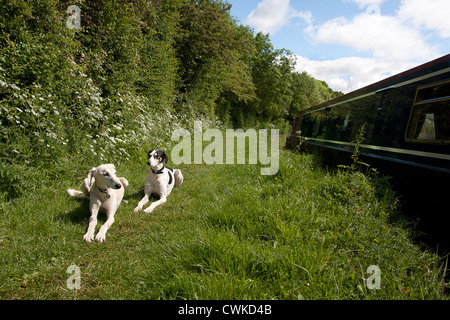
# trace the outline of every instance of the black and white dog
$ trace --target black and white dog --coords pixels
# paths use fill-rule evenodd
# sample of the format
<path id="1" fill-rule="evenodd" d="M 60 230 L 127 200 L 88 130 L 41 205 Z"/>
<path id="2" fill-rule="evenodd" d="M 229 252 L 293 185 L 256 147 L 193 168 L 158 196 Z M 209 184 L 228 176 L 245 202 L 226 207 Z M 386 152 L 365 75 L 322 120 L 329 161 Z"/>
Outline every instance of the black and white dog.
<path id="1" fill-rule="evenodd" d="M 145 183 L 144 191 L 145 195 L 134 210 L 136 212 L 142 210 L 143 206 L 148 203 L 152 194 L 159 196 L 159 200 L 152 203 L 148 208 L 143 211 L 146 213 L 150 213 L 159 205 L 165 203 L 173 188 L 179 186 L 183 181 L 183 176 L 180 170 L 163 166 L 168 161 L 168 157 L 165 152 L 157 149 L 149 151 L 147 164 L 150 166 Z"/>

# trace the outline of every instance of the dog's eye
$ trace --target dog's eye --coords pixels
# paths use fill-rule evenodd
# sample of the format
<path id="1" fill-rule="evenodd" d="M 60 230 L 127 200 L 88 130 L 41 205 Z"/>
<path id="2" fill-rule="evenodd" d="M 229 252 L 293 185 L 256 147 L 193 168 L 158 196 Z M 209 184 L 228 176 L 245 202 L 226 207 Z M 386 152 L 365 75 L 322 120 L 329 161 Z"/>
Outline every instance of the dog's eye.
<path id="1" fill-rule="evenodd" d="M 110 173 L 106 172 L 104 173 L 103 174 L 103 175 L 108 177 L 110 175 L 108 174 Z"/>

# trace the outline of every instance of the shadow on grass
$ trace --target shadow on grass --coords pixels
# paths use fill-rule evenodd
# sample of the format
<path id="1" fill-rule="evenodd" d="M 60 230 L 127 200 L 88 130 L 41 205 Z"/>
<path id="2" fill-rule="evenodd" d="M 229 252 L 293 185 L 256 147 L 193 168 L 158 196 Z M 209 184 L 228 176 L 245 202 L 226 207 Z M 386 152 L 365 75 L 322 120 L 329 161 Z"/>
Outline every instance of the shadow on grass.
<path id="1" fill-rule="evenodd" d="M 73 201 L 77 201 L 80 205 L 76 208 L 70 212 L 61 214 L 58 218 L 62 220 L 63 221 L 68 222 L 74 224 L 88 224 L 90 215 L 89 208 L 89 200 L 87 199 L 73 199 Z"/>
<path id="2" fill-rule="evenodd" d="M 131 194 L 126 195 L 124 196 L 124 200 L 127 200 L 129 204 L 131 204 L 133 207 L 137 206 L 138 202 L 144 197 L 144 190 L 143 188 Z M 161 198 L 153 193 L 151 197 L 149 202 L 150 204 L 152 200 L 158 200 Z"/>
<path id="3" fill-rule="evenodd" d="M 141 200 L 144 195 L 144 188 L 141 188 L 133 193 L 128 193 L 126 192 L 124 196 L 124 200 L 126 200 L 131 204 L 137 205 L 137 203 Z"/>
<path id="4" fill-rule="evenodd" d="M 89 199 L 75 199 L 75 198 L 70 201 L 75 201 L 80 204 L 76 208 L 69 212 L 61 214 L 58 218 L 65 222 L 75 224 L 88 225 L 90 216 Z M 129 194 L 125 194 L 123 200 L 128 201 L 128 205 L 134 208 L 142 198 L 144 195 L 144 188 Z M 101 209 L 98 216 L 98 223 L 104 223 L 106 220 L 106 214 Z M 152 195 L 150 202 L 159 199 L 159 196 Z M 126 203 L 122 202 L 121 206 L 124 206 Z"/>

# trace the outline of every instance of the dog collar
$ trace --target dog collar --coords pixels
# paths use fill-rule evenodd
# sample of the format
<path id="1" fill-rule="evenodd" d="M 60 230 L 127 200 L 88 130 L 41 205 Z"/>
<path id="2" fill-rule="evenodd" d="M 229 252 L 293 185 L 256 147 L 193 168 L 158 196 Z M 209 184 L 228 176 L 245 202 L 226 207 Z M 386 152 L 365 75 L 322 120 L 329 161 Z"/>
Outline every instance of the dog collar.
<path id="1" fill-rule="evenodd" d="M 104 188 L 97 187 L 98 190 L 102 193 L 103 193 L 109 198 L 108 188 L 102 189 Z"/>
<path id="2" fill-rule="evenodd" d="M 163 166 L 162 168 L 156 171 L 152 169 L 151 169 L 154 174 L 162 174 L 165 167 Z"/>

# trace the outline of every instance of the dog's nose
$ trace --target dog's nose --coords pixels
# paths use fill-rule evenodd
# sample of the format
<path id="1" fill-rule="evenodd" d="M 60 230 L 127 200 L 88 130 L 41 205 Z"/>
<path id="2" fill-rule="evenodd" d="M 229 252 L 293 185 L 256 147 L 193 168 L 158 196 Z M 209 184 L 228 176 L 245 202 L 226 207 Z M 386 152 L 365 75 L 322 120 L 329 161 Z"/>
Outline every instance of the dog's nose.
<path id="1" fill-rule="evenodd" d="M 150 161 L 148 161 L 147 164 L 148 165 L 150 166 L 150 164 L 151 166 Z"/>
<path id="2" fill-rule="evenodd" d="M 119 189 L 123 186 L 120 184 L 116 184 L 115 187 L 115 189 Z"/>

